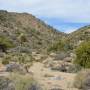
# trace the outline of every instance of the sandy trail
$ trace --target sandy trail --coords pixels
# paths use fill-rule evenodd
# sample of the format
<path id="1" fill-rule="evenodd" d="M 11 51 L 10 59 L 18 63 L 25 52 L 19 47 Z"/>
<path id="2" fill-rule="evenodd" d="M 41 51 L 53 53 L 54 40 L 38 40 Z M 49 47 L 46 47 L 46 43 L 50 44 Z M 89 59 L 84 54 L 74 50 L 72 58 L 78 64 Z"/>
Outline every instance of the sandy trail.
<path id="1" fill-rule="evenodd" d="M 73 85 L 74 78 L 76 75 L 75 74 L 67 73 L 60 72 L 56 71 L 53 71 L 48 68 L 45 68 L 43 64 L 38 62 L 36 63 L 34 63 L 32 67 L 30 69 L 31 73 L 32 71 L 34 75 L 34 78 L 46 89 L 44 90 L 49 90 L 54 87 L 54 88 L 57 87 L 58 87 L 64 90 L 76 90 L 78 89 L 72 88 L 72 83 Z M 45 77 L 46 74 L 47 77 Z"/>

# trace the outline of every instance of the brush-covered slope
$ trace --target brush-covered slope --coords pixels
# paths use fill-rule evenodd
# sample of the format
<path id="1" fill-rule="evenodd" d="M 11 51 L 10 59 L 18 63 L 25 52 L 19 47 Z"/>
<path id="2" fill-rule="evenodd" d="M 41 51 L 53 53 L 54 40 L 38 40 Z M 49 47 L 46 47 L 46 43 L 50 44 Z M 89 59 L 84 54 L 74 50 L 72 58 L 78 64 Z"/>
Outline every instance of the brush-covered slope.
<path id="1" fill-rule="evenodd" d="M 64 52 L 71 50 L 75 49 L 75 48 L 81 44 L 81 43 L 86 41 L 90 41 L 90 25 L 83 27 L 77 30 L 76 31 L 69 34 L 66 34 L 68 35 L 60 40 L 57 41 L 59 42 L 54 43 L 49 49 L 49 51 L 55 51 L 53 52 L 57 51 L 61 52 L 62 51 L 66 51 Z"/>
<path id="2" fill-rule="evenodd" d="M 73 46 L 77 46 L 82 42 L 86 41 L 90 41 L 90 25 L 86 26 L 85 26 L 77 30 L 78 31 L 73 32 L 68 35 L 68 41 L 70 41 L 70 42 Z"/>
<path id="3" fill-rule="evenodd" d="M 33 15 L 25 13 L 19 13 L 9 12 L 1 10 L 0 11 L 0 33 L 1 41 L 3 41 L 3 37 L 6 38 L 6 39 L 5 40 L 8 42 L 8 41 L 13 43 L 14 45 L 15 51 L 16 49 L 19 50 L 18 48 L 24 48 L 28 50 L 32 49 L 35 50 L 45 50 L 48 46 L 57 41 L 59 40 L 57 39 L 64 37 L 62 36 L 66 36 L 66 34 L 59 32 L 55 29 L 54 29 L 50 26 L 46 24 L 42 21 L 33 16 Z M 9 39 L 7 40 L 6 40 L 7 39 Z"/>

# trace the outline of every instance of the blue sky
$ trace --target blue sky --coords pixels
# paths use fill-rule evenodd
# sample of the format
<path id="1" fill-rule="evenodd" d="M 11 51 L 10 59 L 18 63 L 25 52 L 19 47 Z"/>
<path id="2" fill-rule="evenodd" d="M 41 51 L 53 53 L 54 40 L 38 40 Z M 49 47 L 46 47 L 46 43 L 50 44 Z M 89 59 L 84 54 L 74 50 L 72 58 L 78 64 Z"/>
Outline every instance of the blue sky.
<path id="1" fill-rule="evenodd" d="M 26 12 L 30 13 L 43 20 L 48 24 L 52 25 L 54 27 L 59 30 L 63 32 L 69 33 L 74 31 L 79 28 L 83 26 L 88 25 L 90 24 L 90 0 L 0 0 L 0 9 L 2 9 L 14 12 Z"/>

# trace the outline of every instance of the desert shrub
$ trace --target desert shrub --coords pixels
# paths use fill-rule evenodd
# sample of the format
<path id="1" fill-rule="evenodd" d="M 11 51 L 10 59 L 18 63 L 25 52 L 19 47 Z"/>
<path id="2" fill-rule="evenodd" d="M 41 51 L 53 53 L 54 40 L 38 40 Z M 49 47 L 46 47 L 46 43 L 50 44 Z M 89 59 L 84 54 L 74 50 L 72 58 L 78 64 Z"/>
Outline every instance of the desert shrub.
<path id="1" fill-rule="evenodd" d="M 77 65 L 70 65 L 67 70 L 68 73 L 75 73 L 79 72 L 82 68 L 81 66 Z"/>
<path id="2" fill-rule="evenodd" d="M 4 60 L 3 59 L 2 64 L 5 65 L 9 64 L 9 61 L 8 60 Z"/>
<path id="3" fill-rule="evenodd" d="M 67 42 L 63 40 L 59 40 L 59 41 L 55 43 L 50 46 L 48 46 L 50 47 L 46 50 L 50 52 L 51 51 L 65 51 L 72 50 L 72 46 Z"/>
<path id="4" fill-rule="evenodd" d="M 23 33 L 21 33 L 18 38 L 21 44 L 24 42 L 27 42 L 27 39 L 25 34 Z"/>
<path id="5" fill-rule="evenodd" d="M 75 61 L 74 62 L 74 63 L 79 65 L 85 68 L 90 68 L 90 42 L 85 42 L 81 44 L 76 50 L 76 55 L 77 57 Z"/>
<path id="6" fill-rule="evenodd" d="M 35 81 L 30 75 L 23 75 L 17 74 L 13 73 L 15 74 L 11 74 L 9 78 L 13 81 L 15 86 L 15 90 L 41 90 L 39 86 Z"/>
<path id="7" fill-rule="evenodd" d="M 14 45 L 12 41 L 7 37 L 3 36 L 0 36 L 0 45 L 4 45 L 3 46 L 5 49 L 14 47 Z"/>
<path id="8" fill-rule="evenodd" d="M 7 11 L 3 10 L 5 11 L 1 10 L 0 11 L 0 21 L 3 22 L 7 20 L 6 16 L 5 18 L 6 15 L 4 14 L 7 14 Z"/>
<path id="9" fill-rule="evenodd" d="M 74 86 L 75 87 L 82 90 L 90 90 L 90 70 L 84 70 L 80 72 L 79 72 L 76 77 L 75 79 Z"/>
<path id="10" fill-rule="evenodd" d="M 32 56 L 24 53 L 21 53 L 18 55 L 17 56 L 18 59 L 17 59 L 20 64 L 24 63 L 22 64 L 31 63 L 32 63 L 33 59 Z"/>
<path id="11" fill-rule="evenodd" d="M 0 76 L 0 90 L 15 90 L 15 88 L 13 84 L 12 80 L 8 79 L 10 78 Z"/>
<path id="12" fill-rule="evenodd" d="M 12 64 L 8 64 L 6 67 L 6 71 L 9 72 L 16 72 L 20 74 L 26 74 L 27 71 L 26 70 L 23 65 L 18 64 L 14 63 L 10 63 Z"/>
<path id="13" fill-rule="evenodd" d="M 55 43 L 48 48 L 47 50 L 50 51 L 60 51 L 58 50 L 63 51 L 64 49 L 64 45 L 61 40 L 59 42 Z"/>
<path id="14" fill-rule="evenodd" d="M 41 88 L 33 78 L 29 75 L 22 75 L 15 73 L 11 73 L 9 76 L 5 77 L 0 77 L 0 90 L 41 90 Z"/>
<path id="15" fill-rule="evenodd" d="M 6 65 L 9 64 L 11 57 L 12 56 L 6 55 L 5 55 L 2 60 L 2 64 Z"/>
<path id="16" fill-rule="evenodd" d="M 13 52 L 16 53 L 28 53 L 26 54 L 31 53 L 32 50 L 28 47 L 20 46 L 18 46 L 9 50 L 8 51 L 8 52 L 13 53 Z"/>
<path id="17" fill-rule="evenodd" d="M 19 62 L 21 64 L 27 64 L 27 63 L 31 64 L 33 60 L 33 58 L 30 54 L 24 53 L 10 53 L 6 55 L 5 55 L 2 60 L 3 61 L 15 62 Z"/>

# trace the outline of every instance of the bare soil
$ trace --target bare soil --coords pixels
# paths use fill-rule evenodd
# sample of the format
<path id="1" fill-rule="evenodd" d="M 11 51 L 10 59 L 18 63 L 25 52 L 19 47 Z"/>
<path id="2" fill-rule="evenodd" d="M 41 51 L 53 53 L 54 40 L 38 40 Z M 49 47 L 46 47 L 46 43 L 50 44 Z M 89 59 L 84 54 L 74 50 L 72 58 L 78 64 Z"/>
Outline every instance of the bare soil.
<path id="1" fill-rule="evenodd" d="M 60 88 L 63 90 L 79 90 L 75 88 L 73 88 L 74 77 L 75 79 L 76 74 L 68 73 L 61 72 L 57 71 L 50 70 L 49 68 L 45 68 L 44 65 L 44 64 L 37 62 L 36 63 L 35 62 L 31 68 L 30 67 L 30 72 L 32 72 L 34 76 L 34 78 L 38 81 L 41 86 L 42 84 L 42 87 L 46 90 L 50 90 L 54 88 L 57 88 L 55 89 Z"/>

